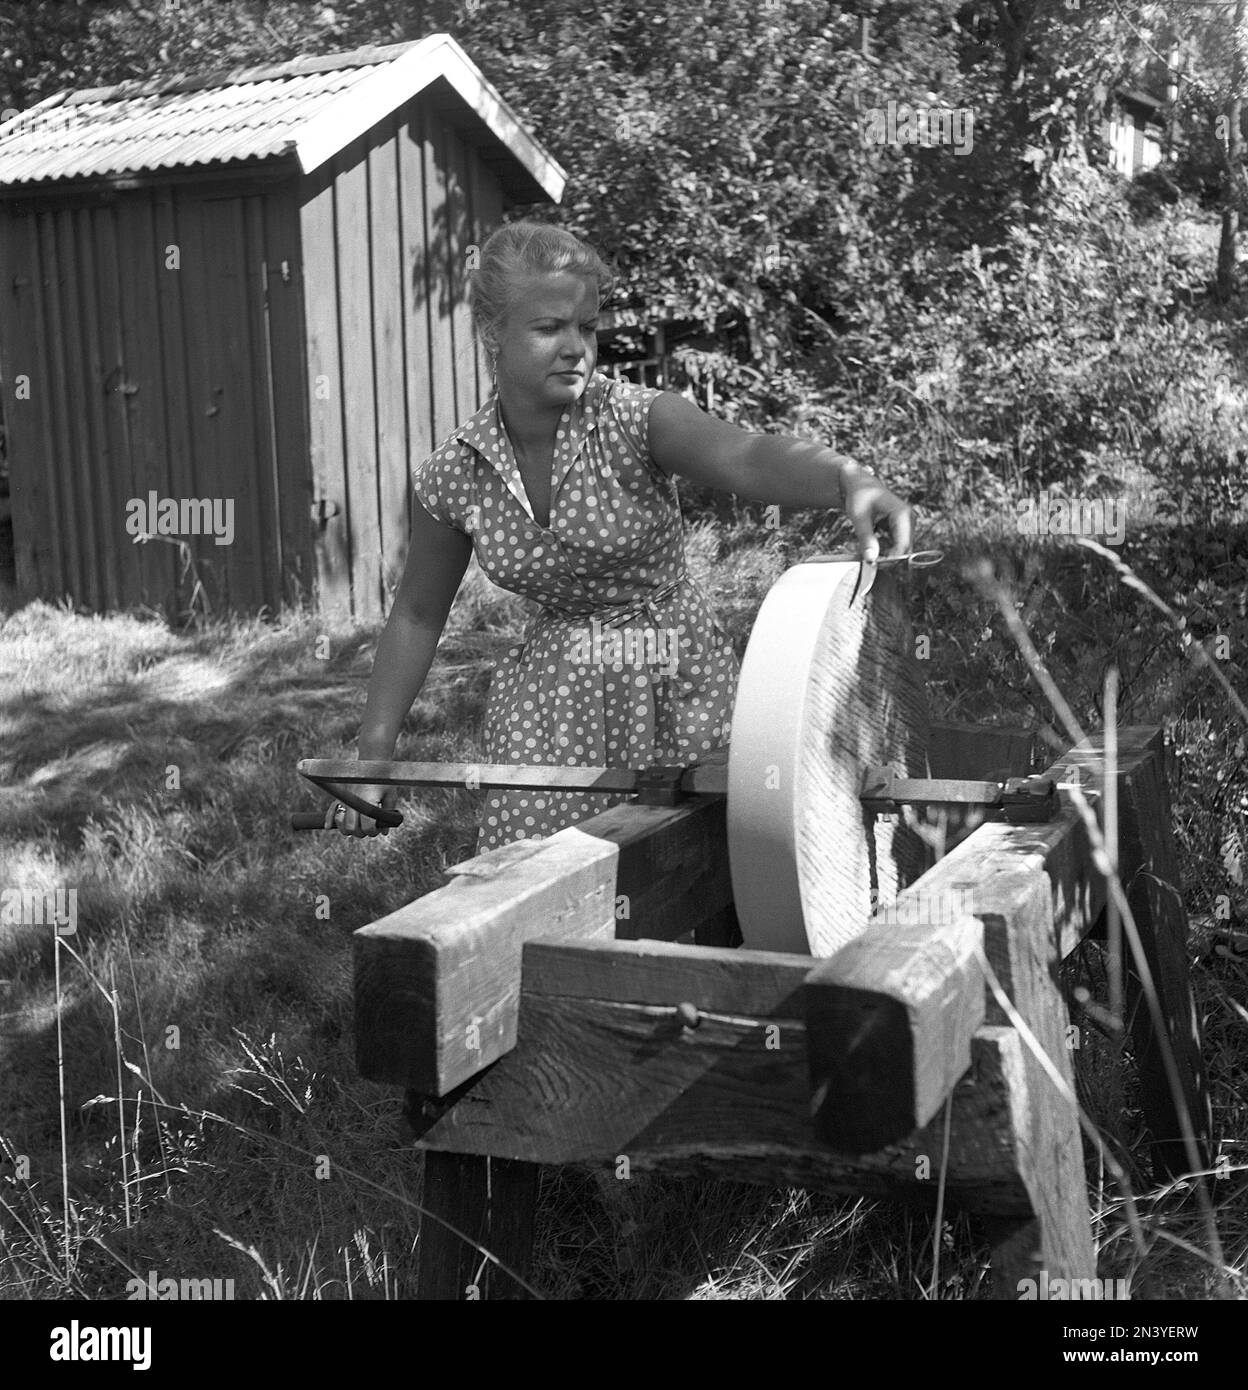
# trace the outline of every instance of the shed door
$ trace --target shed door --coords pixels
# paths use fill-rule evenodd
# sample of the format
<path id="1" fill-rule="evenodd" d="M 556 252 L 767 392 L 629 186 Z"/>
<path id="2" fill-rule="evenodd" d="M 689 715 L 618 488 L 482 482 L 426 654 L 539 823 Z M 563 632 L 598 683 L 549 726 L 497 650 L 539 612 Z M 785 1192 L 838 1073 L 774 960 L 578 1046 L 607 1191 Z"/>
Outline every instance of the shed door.
<path id="1" fill-rule="evenodd" d="M 274 387 L 266 253 L 265 200 L 260 194 L 214 197 L 190 194 L 177 200 L 177 230 L 181 260 L 179 279 L 186 360 L 185 403 L 188 422 L 188 480 L 196 496 L 232 503 L 233 535 L 229 545 L 199 550 L 214 582 L 209 591 L 231 608 L 252 610 L 281 603 L 285 565 L 282 508 L 294 501 L 281 495 L 274 415 Z"/>
<path id="2" fill-rule="evenodd" d="M 273 609 L 293 595 L 303 558 L 296 524 L 307 530 L 307 500 L 290 474 L 290 459 L 299 452 L 299 408 L 293 403 L 284 365 L 293 359 L 287 325 L 297 323 L 296 239 L 288 234 L 279 197 L 264 192 L 212 197 L 183 192 L 176 203 L 176 232 L 181 260 L 182 341 L 185 346 L 185 415 L 188 422 L 188 481 L 198 496 L 232 504 L 233 536 L 230 544 L 202 554 L 213 583 L 209 592 L 239 610 Z"/>

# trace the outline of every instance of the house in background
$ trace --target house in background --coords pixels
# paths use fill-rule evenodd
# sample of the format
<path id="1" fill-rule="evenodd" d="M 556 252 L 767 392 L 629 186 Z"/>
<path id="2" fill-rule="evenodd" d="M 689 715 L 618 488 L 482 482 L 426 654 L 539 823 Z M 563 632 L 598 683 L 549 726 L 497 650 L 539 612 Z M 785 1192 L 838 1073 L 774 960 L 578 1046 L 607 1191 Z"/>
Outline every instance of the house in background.
<path id="1" fill-rule="evenodd" d="M 1111 165 L 1118 173 L 1128 177 L 1154 167 L 1162 161 L 1167 136 L 1166 103 L 1164 98 L 1142 88 L 1115 90 L 1111 100 L 1110 114 L 1105 123 L 1105 140 L 1110 149 Z"/>
<path id="2" fill-rule="evenodd" d="M 19 599 L 66 597 L 95 611 L 145 604 L 173 616 L 186 606 L 197 574 L 212 608 L 248 612 L 298 602 L 367 619 L 381 617 L 405 562 L 411 501 L 409 470 L 484 399 L 489 377 L 471 336 L 465 282 L 475 252 L 509 207 L 561 199 L 566 175 L 449 35 L 198 78 L 147 81 L 56 95 L 0 126 L 0 349 Z M 127 510 L 150 499 L 233 501 L 233 533 L 227 545 L 208 533 L 136 543 Z"/>

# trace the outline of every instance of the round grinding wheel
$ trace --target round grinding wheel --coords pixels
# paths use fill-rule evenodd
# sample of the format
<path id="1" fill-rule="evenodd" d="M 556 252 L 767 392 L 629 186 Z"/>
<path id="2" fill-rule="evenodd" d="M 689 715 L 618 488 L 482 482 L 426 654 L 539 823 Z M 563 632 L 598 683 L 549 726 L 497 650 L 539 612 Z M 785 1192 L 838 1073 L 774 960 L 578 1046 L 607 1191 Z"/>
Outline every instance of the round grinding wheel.
<path id="1" fill-rule="evenodd" d="M 745 947 L 828 956 L 863 932 L 876 902 L 887 902 L 922 871 L 923 843 L 903 823 L 869 817 L 858 802 L 868 764 L 889 764 L 902 776 L 926 776 L 927 718 L 925 694 L 898 582 L 881 569 L 869 594 L 849 605 L 859 570 L 857 562 L 798 563 L 774 584 L 759 611 L 742 663 L 733 715 L 728 769 L 727 832 L 733 891 Z"/>

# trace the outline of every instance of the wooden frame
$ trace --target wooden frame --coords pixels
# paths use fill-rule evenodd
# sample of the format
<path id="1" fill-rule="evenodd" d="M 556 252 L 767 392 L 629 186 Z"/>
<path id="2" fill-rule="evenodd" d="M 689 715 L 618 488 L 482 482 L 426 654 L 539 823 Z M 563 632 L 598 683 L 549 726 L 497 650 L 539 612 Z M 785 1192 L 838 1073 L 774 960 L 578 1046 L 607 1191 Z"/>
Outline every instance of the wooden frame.
<path id="1" fill-rule="evenodd" d="M 361 1071 L 403 1086 L 426 1165 L 419 1298 L 525 1297 L 539 1165 L 570 1162 L 676 1173 L 935 1202 L 946 1107 L 950 1117 L 947 1199 L 990 1223 L 995 1296 L 1016 1298 L 1021 1278 L 1090 1278 L 1096 1274 L 1058 964 L 1099 924 L 1107 892 L 1070 793 L 1053 822 L 980 825 L 832 958 L 737 949 L 720 798 L 697 797 L 675 809 L 625 805 L 541 843 L 513 845 L 458 866 L 453 884 L 356 933 L 356 1014 Z M 1164 1042 L 1142 1008 L 1133 1022 L 1146 1112 L 1159 1169 L 1182 1169 L 1184 1107 L 1201 1162 L 1209 1160 L 1210 1117 L 1183 949 L 1186 924 L 1175 878 L 1159 729 L 1125 728 L 1118 735 L 1121 871 L 1168 1029 Z M 933 725 L 932 776 L 1024 775 L 1032 769 L 1029 740 L 1015 732 Z M 1061 783 L 1074 765 L 1094 805 L 1104 777 L 1101 739 L 1091 738 L 1048 769 Z M 1166 1045 L 1183 1084 L 1177 1101 L 1166 1083 Z"/>

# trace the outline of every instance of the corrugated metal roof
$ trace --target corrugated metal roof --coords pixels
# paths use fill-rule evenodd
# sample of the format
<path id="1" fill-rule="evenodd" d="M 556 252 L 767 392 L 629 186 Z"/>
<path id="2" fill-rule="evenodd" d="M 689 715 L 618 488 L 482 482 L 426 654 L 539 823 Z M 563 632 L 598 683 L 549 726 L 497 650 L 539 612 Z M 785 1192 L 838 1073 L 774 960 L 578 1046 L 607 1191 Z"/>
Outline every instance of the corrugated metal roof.
<path id="1" fill-rule="evenodd" d="M 57 181 L 117 177 L 295 155 L 304 173 L 318 166 L 437 78 L 444 77 L 546 195 L 557 201 L 567 178 L 562 169 L 526 131 L 515 114 L 450 36 L 438 33 L 423 40 L 193 78 L 178 76 L 56 95 L 0 125 L 0 187 Z"/>

